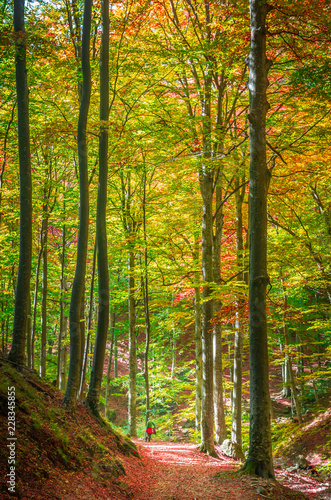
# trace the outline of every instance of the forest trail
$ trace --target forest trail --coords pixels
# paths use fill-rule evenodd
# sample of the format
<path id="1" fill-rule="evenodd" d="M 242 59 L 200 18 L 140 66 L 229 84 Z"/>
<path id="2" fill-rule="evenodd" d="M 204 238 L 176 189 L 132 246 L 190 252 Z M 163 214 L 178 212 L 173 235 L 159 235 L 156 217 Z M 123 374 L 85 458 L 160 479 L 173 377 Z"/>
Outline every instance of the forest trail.
<path id="1" fill-rule="evenodd" d="M 321 484 L 313 478 L 292 474 L 291 481 L 286 480 L 286 474 L 276 474 L 278 479 L 282 484 L 247 476 L 242 477 L 234 476 L 230 473 L 239 469 L 239 463 L 227 457 L 217 448 L 220 459 L 213 458 L 199 452 L 196 444 L 188 443 L 151 442 L 147 444 L 136 438 L 135 442 L 142 458 L 143 468 L 138 476 L 136 469 L 131 471 L 130 475 L 135 485 L 134 492 L 134 500 L 251 500 L 266 499 L 273 500 L 300 499 L 304 498 L 318 500 L 331 498 L 325 490 L 320 488 Z M 297 490 L 304 492 L 304 495 L 284 487 L 294 482 Z"/>
<path id="2" fill-rule="evenodd" d="M 196 444 L 186 443 L 152 442 L 145 443 L 135 440 L 143 460 L 145 481 L 142 486 L 143 490 L 136 493 L 135 500 L 204 500 L 219 499 L 233 500 L 243 498 L 243 491 L 231 492 L 231 487 L 223 485 L 216 477 L 216 473 L 236 470 L 236 462 L 230 459 L 218 460 L 198 452 Z"/>

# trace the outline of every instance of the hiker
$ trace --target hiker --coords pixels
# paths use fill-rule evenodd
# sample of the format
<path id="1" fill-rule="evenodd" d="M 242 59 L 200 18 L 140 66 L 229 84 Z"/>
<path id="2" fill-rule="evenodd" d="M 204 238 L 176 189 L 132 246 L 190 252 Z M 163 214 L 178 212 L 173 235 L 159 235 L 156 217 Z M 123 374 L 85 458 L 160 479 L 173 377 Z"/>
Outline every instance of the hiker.
<path id="1" fill-rule="evenodd" d="M 156 430 L 155 425 L 151 420 L 148 420 L 145 433 L 145 441 L 149 441 L 150 443 L 152 433 L 153 434 L 156 434 Z"/>

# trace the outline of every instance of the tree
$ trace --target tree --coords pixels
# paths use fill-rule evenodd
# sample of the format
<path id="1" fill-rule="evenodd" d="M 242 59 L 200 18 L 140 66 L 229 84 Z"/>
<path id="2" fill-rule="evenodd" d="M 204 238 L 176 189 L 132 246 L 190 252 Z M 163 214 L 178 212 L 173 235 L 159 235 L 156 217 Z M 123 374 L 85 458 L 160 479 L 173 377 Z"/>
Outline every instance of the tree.
<path id="1" fill-rule="evenodd" d="M 250 253 L 249 288 L 249 323 L 250 345 L 250 434 L 249 453 L 242 471 L 267 478 L 274 478 L 271 441 L 270 416 L 270 397 L 269 393 L 266 304 L 266 289 L 269 279 L 267 272 L 267 205 L 268 173 L 266 161 L 266 116 L 268 109 L 267 94 L 266 94 L 268 83 L 267 74 L 271 64 L 266 55 L 266 17 L 270 8 L 265 1 L 257 0 L 250 0 L 251 28 L 251 50 L 248 58 L 250 110 L 249 116 L 250 152 Z"/>
<path id="2" fill-rule="evenodd" d="M 108 166 L 108 129 L 109 107 L 109 0 L 103 0 L 101 4 L 102 10 L 102 33 L 100 59 L 100 124 L 99 147 L 99 177 L 97 211 L 97 233 L 96 231 L 97 245 L 98 279 L 99 294 L 98 311 L 98 321 L 91 378 L 88 392 L 86 400 L 87 404 L 93 412 L 97 412 L 100 395 L 106 344 L 109 320 L 109 282 L 107 248 L 107 228 L 106 221 Z"/>
<path id="3" fill-rule="evenodd" d="M 30 148 L 29 113 L 29 103 L 26 62 L 26 39 L 24 23 L 24 0 L 14 0 L 15 57 L 16 71 L 16 83 L 18 118 L 19 162 L 20 170 L 20 251 L 15 303 L 14 321 L 12 347 L 8 357 L 10 361 L 20 364 L 25 364 L 25 352 L 27 321 L 30 297 L 31 260 L 32 256 L 32 190 Z"/>
<path id="4" fill-rule="evenodd" d="M 77 138 L 79 165 L 80 202 L 79 213 L 79 227 L 77 247 L 76 270 L 72 289 L 69 318 L 70 328 L 70 361 L 68 379 L 64 402 L 67 407 L 74 408 L 76 402 L 77 392 L 79 387 L 81 363 L 81 332 L 80 328 L 81 314 L 81 305 L 85 288 L 85 278 L 88 236 L 89 214 L 89 197 L 87 143 L 87 137 L 86 133 L 88 113 L 90 101 L 91 85 L 90 54 L 89 55 L 92 4 L 94 0 L 85 0 L 82 41 L 82 73 L 83 77 L 82 90 L 82 95 L 79 114 Z"/>

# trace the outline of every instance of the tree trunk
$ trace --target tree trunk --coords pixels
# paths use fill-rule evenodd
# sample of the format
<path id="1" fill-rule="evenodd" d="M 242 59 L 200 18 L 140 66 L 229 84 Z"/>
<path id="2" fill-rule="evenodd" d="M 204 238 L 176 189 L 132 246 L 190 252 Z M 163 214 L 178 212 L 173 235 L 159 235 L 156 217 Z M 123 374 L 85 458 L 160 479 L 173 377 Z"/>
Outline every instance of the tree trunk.
<path id="1" fill-rule="evenodd" d="M 38 258 L 36 270 L 36 278 L 34 290 L 33 308 L 32 319 L 32 326 L 31 339 L 30 354 L 31 358 L 29 363 L 34 370 L 35 358 L 35 340 L 36 336 L 37 314 L 37 306 L 38 302 L 37 297 L 38 297 L 39 279 L 41 263 L 43 252 L 43 223 L 42 221 L 40 236 L 41 247 L 38 254 Z"/>
<path id="2" fill-rule="evenodd" d="M 88 238 L 89 210 L 88 160 L 87 155 L 87 142 L 86 131 L 91 89 L 91 77 L 89 52 L 91 20 L 91 13 L 93 0 L 85 0 L 84 13 L 82 43 L 82 70 L 83 80 L 78 125 L 77 140 L 78 146 L 79 168 L 80 199 L 79 214 L 79 227 L 77 249 L 76 270 L 72 288 L 69 318 L 70 328 L 70 360 L 68 380 L 64 403 L 69 409 L 75 409 L 77 394 L 79 388 L 81 360 L 81 334 L 80 329 L 81 309 L 81 305 L 85 283 L 86 262 Z"/>
<path id="3" fill-rule="evenodd" d="M 31 294 L 29 290 L 29 304 L 27 322 L 27 364 L 28 368 L 32 369 L 32 365 L 31 346 L 31 336 L 32 332 L 31 331 L 32 323 L 31 318 L 32 320 L 31 313 L 32 315 L 31 302 Z M 4 322 L 2 322 L 2 330 L 4 333 Z M 3 353 L 5 353 L 4 344 L 3 346 Z"/>
<path id="4" fill-rule="evenodd" d="M 40 358 L 40 376 L 45 379 L 46 373 L 46 358 L 47 336 L 47 244 L 48 222 L 48 217 L 44 215 L 44 218 L 42 222 L 42 260 L 43 264 L 42 285 L 42 297 L 41 320 L 41 335 Z M 47 203 L 44 207 L 44 214 L 46 214 L 48 209 Z"/>
<path id="5" fill-rule="evenodd" d="M 118 378 L 118 341 L 117 336 L 115 333 L 114 346 L 114 379 Z"/>
<path id="6" fill-rule="evenodd" d="M 212 260 L 213 238 L 212 230 L 213 226 L 213 213 L 212 209 L 213 191 L 213 176 L 208 164 L 203 167 L 201 175 L 201 188 L 203 200 L 202 246 L 202 268 L 204 285 L 203 286 L 202 321 L 202 363 L 203 373 L 202 396 L 201 421 L 201 443 L 200 450 L 207 453 L 212 456 L 217 456 L 214 447 L 213 419 L 213 352 L 212 331 L 213 309 L 213 302 L 211 298 L 213 277 L 213 264 Z"/>
<path id="7" fill-rule="evenodd" d="M 88 352 L 89 354 L 90 342 L 92 325 L 93 309 L 94 282 L 95 278 L 96 260 L 96 254 L 97 242 L 95 239 L 94 247 L 92 268 L 90 288 L 89 309 L 88 319 L 87 324 L 87 331 L 84 349 L 82 366 L 79 393 L 79 398 L 84 400 L 86 389 L 85 384 L 87 368 Z"/>
<path id="8" fill-rule="evenodd" d="M 109 351 L 109 358 L 108 363 L 106 380 L 105 399 L 105 407 L 104 414 L 106 419 L 107 419 L 107 415 L 108 401 L 110 392 L 111 370 L 112 359 L 114 350 L 115 336 L 115 326 L 116 316 L 114 311 L 112 311 L 110 315 L 110 323 L 111 339 L 111 343 Z"/>
<path id="9" fill-rule="evenodd" d="M 99 296 L 98 321 L 93 363 L 92 371 L 87 399 L 87 404 L 94 412 L 98 411 L 104 363 L 106 345 L 109 321 L 109 281 L 107 247 L 107 228 L 106 219 L 107 197 L 108 157 L 108 129 L 109 107 L 109 0 L 102 0 L 101 4 L 102 16 L 102 33 L 100 59 L 100 117 L 99 154 L 99 176 L 97 210 L 97 250 L 98 272 Z"/>
<path id="10" fill-rule="evenodd" d="M 285 350 L 288 354 L 288 367 L 290 383 L 291 391 L 292 396 L 294 403 L 299 424 L 302 424 L 302 418 L 300 406 L 298 397 L 292 363 L 292 357 L 289 351 L 289 344 L 288 331 L 286 322 L 287 302 L 287 296 L 284 289 L 283 282 L 282 282 L 284 298 L 283 315 L 283 332 L 284 338 Z"/>
<path id="11" fill-rule="evenodd" d="M 136 421 L 136 386 L 137 364 L 136 341 L 136 315 L 135 292 L 135 280 L 134 276 L 135 262 L 135 256 L 130 242 L 130 247 L 128 263 L 128 298 L 129 320 L 129 395 L 128 406 L 129 428 L 129 432 L 130 436 L 135 437 L 137 436 Z"/>
<path id="12" fill-rule="evenodd" d="M 201 419 L 201 410 L 202 388 L 202 334 L 201 311 L 200 284 L 200 272 L 196 271 L 194 272 L 195 279 L 195 288 L 194 286 L 195 294 L 194 304 L 195 326 L 195 348 L 196 380 L 196 393 L 195 416 L 195 425 L 196 431 L 200 431 Z M 196 263 L 200 262 L 199 261 L 199 255 L 198 250 L 194 253 L 193 258 Z"/>
<path id="13" fill-rule="evenodd" d="M 250 437 L 248 457 L 242 471 L 265 478 L 274 478 L 271 441 L 269 379 L 266 304 L 266 287 L 269 280 L 267 273 L 267 200 L 268 174 L 266 160 L 266 115 L 268 108 L 266 93 L 268 82 L 267 75 L 270 64 L 266 56 L 266 18 L 269 8 L 265 1 L 257 0 L 250 0 L 251 26 L 251 51 L 248 59 L 249 71 L 249 89 L 250 105 L 249 122 L 250 144 L 250 260 L 249 287 L 249 321 L 250 343 Z"/>
<path id="14" fill-rule="evenodd" d="M 282 374 L 282 380 L 283 386 L 282 393 L 282 397 L 286 398 L 290 398 L 291 396 L 290 379 L 289 375 L 288 354 L 287 349 L 283 349 L 283 346 L 280 340 L 280 351 L 284 358 L 281 368 Z M 279 333 L 279 329 L 277 328 L 277 329 Z"/>
<path id="15" fill-rule="evenodd" d="M 61 287 L 60 310 L 60 325 L 58 343 L 58 355 L 57 378 L 57 386 L 61 391 L 65 391 L 67 378 L 67 348 L 65 344 L 67 333 L 67 329 L 68 317 L 65 312 L 66 304 L 65 295 L 67 291 L 67 283 L 66 268 L 67 264 L 66 255 L 66 231 L 65 220 L 62 229 L 62 241 L 61 264 Z M 65 199 L 63 204 L 64 212 L 65 210 Z"/>
<path id="16" fill-rule="evenodd" d="M 32 248 L 32 190 L 29 123 L 29 103 L 26 62 L 26 40 L 24 24 L 24 0 L 14 0 L 14 21 L 15 43 L 16 89 L 17 94 L 19 161 L 20 179 L 20 247 L 18 273 L 15 301 L 14 319 L 12 344 L 8 359 L 13 362 L 21 365 L 25 365 L 25 350 L 30 288 Z"/>
<path id="17" fill-rule="evenodd" d="M 142 280 L 143 284 L 144 301 L 145 323 L 146 338 L 145 342 L 144 365 L 144 373 L 146 400 L 146 424 L 150 417 L 150 409 L 149 386 L 149 373 L 148 358 L 149 354 L 150 334 L 150 319 L 149 315 L 148 292 L 148 282 Z"/>
<path id="18" fill-rule="evenodd" d="M 172 338 L 171 342 L 172 346 L 171 347 L 172 355 L 171 374 L 171 378 L 175 377 L 174 376 L 175 371 L 176 367 L 176 330 L 174 325 L 173 323 L 172 332 Z"/>
<path id="19" fill-rule="evenodd" d="M 214 403 L 215 440 L 215 444 L 220 445 L 226 439 L 227 433 L 225 419 L 224 403 L 223 398 L 223 381 L 222 358 L 222 328 L 220 322 L 218 321 L 213 324 L 213 381 Z M 218 182 L 216 189 L 215 231 L 213 239 L 213 279 L 216 285 L 220 285 L 221 281 L 221 241 L 223 225 L 223 213 L 221 209 L 222 197 L 222 189 Z M 221 300 L 214 299 L 214 317 L 216 317 L 216 313 L 221 310 Z"/>
<path id="20" fill-rule="evenodd" d="M 237 306 L 235 325 L 234 344 L 233 380 L 232 409 L 232 418 L 231 441 L 242 447 L 242 350 L 243 334 L 242 330 L 243 326 L 243 315 L 242 310 L 245 304 L 245 302 L 239 289 L 239 295 L 236 300 Z M 239 176 L 236 176 L 236 235 L 237 257 L 237 266 L 238 272 L 237 279 L 238 283 L 244 283 L 244 254 L 242 230 L 243 230 L 242 211 L 242 207 L 245 191 L 245 185 L 241 191 L 239 190 L 240 182 Z"/>

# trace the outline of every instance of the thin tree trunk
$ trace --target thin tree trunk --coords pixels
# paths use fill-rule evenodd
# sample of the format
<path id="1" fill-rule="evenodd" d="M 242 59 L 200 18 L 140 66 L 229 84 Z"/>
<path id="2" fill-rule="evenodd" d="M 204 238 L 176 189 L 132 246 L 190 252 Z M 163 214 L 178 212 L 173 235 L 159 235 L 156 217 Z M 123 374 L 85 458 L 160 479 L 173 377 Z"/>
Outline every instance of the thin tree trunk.
<path id="1" fill-rule="evenodd" d="M 215 444 L 219 445 L 223 443 L 227 435 L 223 396 L 222 339 L 222 328 L 220 323 L 217 319 L 213 326 L 213 381 L 214 403 Z M 216 285 L 220 285 L 221 281 L 221 241 L 223 225 L 223 214 L 221 209 L 222 195 L 222 190 L 219 180 L 216 189 L 215 231 L 213 239 L 213 278 Z M 214 318 L 221 309 L 221 300 L 214 299 Z"/>
<path id="2" fill-rule="evenodd" d="M 114 311 L 112 311 L 110 315 L 110 323 L 111 339 L 111 343 L 109 351 L 109 358 L 108 363 L 106 380 L 105 399 L 105 408 L 104 413 L 106 420 L 107 418 L 107 413 L 108 403 L 110 391 L 111 371 L 112 359 L 114 350 L 115 336 L 115 328 L 116 316 Z"/>
<path id="3" fill-rule="evenodd" d="M 65 344 L 65 340 L 67 335 L 67 329 L 68 317 L 65 313 L 66 302 L 65 297 L 67 290 L 67 282 L 66 269 L 67 265 L 66 254 L 66 232 L 65 219 L 62 229 L 62 241 L 61 264 L 61 287 L 60 310 L 60 325 L 58 343 L 58 355 L 57 378 L 57 387 L 62 391 L 64 391 L 66 387 L 67 363 L 67 348 Z M 65 200 L 64 198 L 63 207 L 65 213 Z M 64 197 L 65 199 L 65 192 Z"/>
<path id="4" fill-rule="evenodd" d="M 171 344 L 172 344 L 171 348 L 172 354 L 171 375 L 171 378 L 175 377 L 174 376 L 175 371 L 176 367 L 176 330 L 174 325 L 173 324 L 172 331 L 172 339 Z"/>
<path id="5" fill-rule="evenodd" d="M 87 331 L 84 349 L 80 383 L 79 394 L 79 399 L 85 399 L 85 384 L 87 368 L 87 362 L 89 351 L 92 325 L 93 309 L 94 282 L 95 278 L 96 260 L 96 253 L 97 243 L 95 239 L 93 257 L 92 270 L 90 287 L 89 310 L 88 318 L 87 323 Z"/>
<path id="6" fill-rule="evenodd" d="M 237 299 L 237 307 L 235 324 L 234 345 L 233 381 L 232 414 L 231 440 L 242 447 L 242 352 L 243 334 L 242 330 L 243 326 L 243 315 L 242 311 L 245 301 L 240 293 Z M 239 175 L 236 178 L 236 235 L 237 257 L 237 265 L 238 271 L 237 280 L 239 284 L 244 282 L 244 254 L 242 229 L 243 231 L 242 208 L 244 199 L 245 187 L 240 191 L 239 189 L 240 183 Z"/>
<path id="7" fill-rule="evenodd" d="M 19 169 L 20 173 L 20 247 L 18 273 L 15 301 L 14 319 L 12 344 L 8 359 L 12 362 L 25 365 L 25 350 L 30 287 L 32 248 L 32 190 L 29 121 L 29 103 L 26 62 L 26 39 L 24 23 L 24 0 L 14 0 L 14 16 L 15 50 L 16 84 L 18 116 Z"/>
<path id="8" fill-rule="evenodd" d="M 287 295 L 285 294 L 285 290 L 283 285 L 283 281 L 282 282 L 283 291 L 284 298 L 283 315 L 283 330 L 285 349 L 288 354 L 288 364 L 290 383 L 291 390 L 292 396 L 294 403 L 299 424 L 302 424 L 302 418 L 300 406 L 298 397 L 292 363 L 292 357 L 289 351 L 289 344 L 288 331 L 286 322 L 287 302 Z"/>
<path id="9" fill-rule="evenodd" d="M 48 223 L 48 219 L 46 215 L 42 222 L 42 260 L 43 264 L 42 285 L 42 297 L 41 320 L 41 335 L 40 358 L 40 376 L 45 379 L 46 373 L 46 358 L 47 336 L 47 243 Z M 47 212 L 48 206 L 44 204 L 44 214 Z"/>
<path id="10" fill-rule="evenodd" d="M 249 85 L 250 111 L 249 116 L 250 150 L 250 255 L 249 290 L 249 321 L 250 343 L 250 437 L 248 457 L 241 471 L 266 478 L 274 478 L 271 441 L 269 375 L 267 327 L 266 302 L 266 288 L 269 281 L 267 273 L 267 203 L 268 173 L 266 161 L 266 117 L 268 106 L 266 91 L 268 84 L 267 74 L 270 64 L 266 56 L 266 18 L 269 8 L 265 1 L 257 0 L 250 0 L 251 29 L 251 48 L 248 60 L 249 70 Z"/>
<path id="11" fill-rule="evenodd" d="M 38 296 L 39 280 L 40 270 L 43 252 L 43 222 L 41 226 L 40 237 L 41 247 L 38 254 L 38 258 L 36 270 L 36 278 L 34 292 L 33 306 L 32 323 L 31 341 L 30 354 L 31 358 L 30 363 L 32 369 L 34 369 L 35 363 L 35 343 L 36 333 L 37 311 L 37 305 L 38 301 L 37 300 Z"/>
<path id="12" fill-rule="evenodd" d="M 81 361 L 81 337 L 80 333 L 81 305 L 85 283 L 86 261 L 87 255 L 89 212 L 88 158 L 87 157 L 87 139 L 86 132 L 91 90 L 91 76 L 89 51 L 91 22 L 91 13 L 93 0 L 85 0 L 84 9 L 83 31 L 82 40 L 82 72 L 83 76 L 82 95 L 80 106 L 77 137 L 79 164 L 80 200 L 79 213 L 79 228 L 77 248 L 76 270 L 72 288 L 72 290 L 69 319 L 70 325 L 70 360 L 68 380 L 64 402 L 67 407 L 71 409 L 75 408 L 78 389 L 79 389 Z"/>
<path id="13" fill-rule="evenodd" d="M 29 305 L 27 321 L 27 364 L 28 368 L 32 369 L 32 365 L 31 346 L 31 331 L 32 323 L 31 318 L 32 320 L 31 313 L 32 315 L 31 302 L 31 293 L 29 289 Z M 3 321 L 2 326 L 4 326 L 4 322 Z M 3 352 L 5 352 L 4 350 L 3 348 Z"/>
<path id="14" fill-rule="evenodd" d="M 201 419 L 201 411 L 202 389 L 202 333 L 201 310 L 200 283 L 200 272 L 196 271 L 194 272 L 195 279 L 195 288 L 194 286 L 195 294 L 194 304 L 195 326 L 195 353 L 196 375 L 196 393 L 195 416 L 195 425 L 196 431 L 200 431 Z M 197 250 L 193 257 L 196 264 L 199 260 L 199 255 Z"/>
<path id="15" fill-rule="evenodd" d="M 281 354 L 283 357 L 283 362 L 281 367 L 282 375 L 282 384 L 283 382 L 282 396 L 285 398 L 290 398 L 291 396 L 290 380 L 289 373 L 288 358 L 288 354 L 287 349 L 283 349 L 283 346 L 280 340 L 280 350 Z M 277 328 L 277 329 L 279 333 L 279 329 Z"/>
<path id="16" fill-rule="evenodd" d="M 137 365 L 136 340 L 136 315 L 135 292 L 135 280 L 134 276 L 135 264 L 135 255 L 130 242 L 130 247 L 128 263 L 128 298 L 129 320 L 129 397 L 128 406 L 129 428 L 129 432 L 130 436 L 135 437 L 137 436 L 136 421 L 136 393 L 137 395 L 136 387 Z"/>
<path id="17" fill-rule="evenodd" d="M 115 333 L 114 346 L 114 379 L 118 378 L 118 341 L 117 336 Z"/>
<path id="18" fill-rule="evenodd" d="M 149 366 L 148 362 L 149 356 L 150 334 L 150 318 L 149 314 L 148 291 L 148 280 L 146 283 L 146 276 L 144 281 L 142 278 L 142 285 L 144 300 L 145 327 L 146 337 L 145 343 L 144 362 L 144 372 L 143 374 L 145 382 L 146 406 L 146 424 L 150 417 L 150 401 L 149 392 L 150 388 L 149 383 Z"/>
<path id="19" fill-rule="evenodd" d="M 212 456 L 217 455 L 214 448 L 213 417 L 213 354 L 212 331 L 213 309 L 212 293 L 213 271 L 212 255 L 213 241 L 212 229 L 213 225 L 213 213 L 212 209 L 213 189 L 213 175 L 207 162 L 201 174 L 201 188 L 203 200 L 202 246 L 202 263 L 203 279 L 204 283 L 203 288 L 202 319 L 202 360 L 203 374 L 202 397 L 201 420 L 201 443 L 200 450 L 207 453 Z"/>

